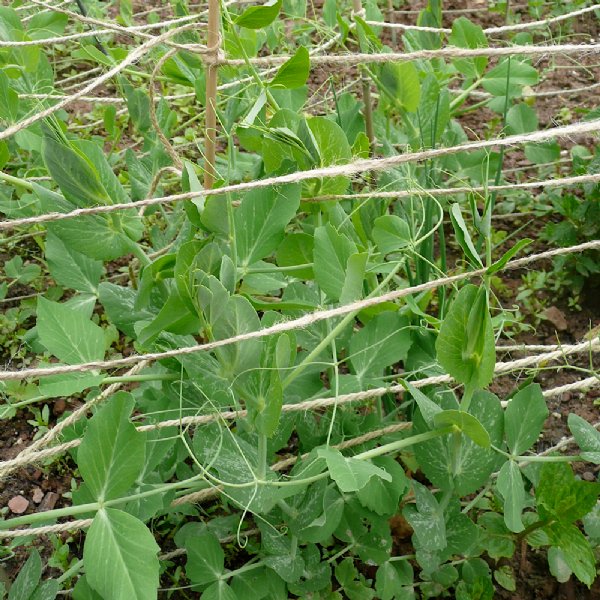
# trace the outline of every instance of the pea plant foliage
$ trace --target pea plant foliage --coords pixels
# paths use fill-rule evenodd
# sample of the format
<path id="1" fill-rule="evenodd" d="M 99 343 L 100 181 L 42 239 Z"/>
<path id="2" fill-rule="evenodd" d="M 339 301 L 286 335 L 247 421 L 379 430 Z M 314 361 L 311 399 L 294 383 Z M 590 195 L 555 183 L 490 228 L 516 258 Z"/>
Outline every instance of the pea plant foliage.
<path id="1" fill-rule="evenodd" d="M 484 136 L 521 135 L 532 173 L 545 177 L 543 165 L 560 157 L 559 141 L 527 142 L 540 123 L 529 92 L 547 73 L 526 54 L 496 57 L 461 55 L 332 67 L 311 65 L 318 55 L 488 48 L 491 38 L 474 20 L 461 16 L 442 29 L 442 1 L 431 0 L 416 17 L 420 30 L 386 31 L 387 7 L 369 0 L 361 8 L 328 0 L 318 10 L 300 0 L 274 0 L 258 5 L 216 3 L 223 61 L 196 50 L 207 42 L 199 6 L 173 0 L 168 24 L 161 13 L 134 15 L 132 2 L 86 2 L 85 16 L 18 2 L 0 7 L 0 123 L 3 129 L 24 125 L 0 141 L 0 210 L 7 222 L 55 213 L 54 219 L 17 226 L 31 249 L 7 268 L 0 292 L 40 280 L 39 293 L 22 302 L 21 367 L 56 368 L 55 374 L 0 378 L 5 423 L 29 408 L 66 397 L 68 410 L 48 428 L 65 427 L 31 452 L 30 459 L 45 470 L 68 469 L 73 483 L 58 509 L 2 519 L 0 534 L 32 527 L 3 539 L 10 551 L 29 547 L 27 560 L 5 595 L 10 600 L 50 599 L 66 593 L 76 600 L 148 600 L 159 597 L 246 600 L 300 598 L 409 600 L 419 598 L 492 599 L 497 589 L 516 590 L 516 559 L 529 552 L 543 556 L 553 577 L 593 585 L 600 538 L 599 483 L 580 479 L 580 463 L 600 464 L 600 432 L 573 413 L 567 423 L 575 442 L 568 452 L 537 453 L 549 410 L 534 368 L 497 387 L 497 346 L 517 325 L 497 293 L 504 272 L 533 240 L 498 241 L 492 216 L 527 200 L 531 192 L 517 187 L 488 191 L 511 181 L 504 164 L 513 147 L 467 149 L 424 156 L 379 169 L 374 160 L 462 145 L 470 139 L 460 117 L 473 111 L 472 95 L 495 116 Z M 98 103 L 84 99 L 85 115 L 70 104 L 48 112 L 61 99 L 122 63 L 144 42 L 148 51 L 88 94 L 97 94 Z M 205 117 L 214 107 L 217 120 L 214 188 L 203 189 Z M 34 529 L 68 522 L 83 534 L 68 538 L 68 561 L 48 563 L 43 538 L 62 544 L 68 535 Z M 507 44 L 535 45 L 547 29 L 508 33 Z M 333 168 L 374 158 L 358 176 Z M 570 186 L 582 194 L 598 194 L 597 181 Z M 209 70 L 218 69 L 218 95 L 210 99 Z M 118 210 L 69 215 L 63 213 L 119 204 Z M 266 68 L 256 58 L 285 54 L 285 60 Z M 159 27 L 179 29 L 153 45 Z M 38 457 L 35 450 L 65 444 L 63 450 Z M 136 355 L 138 359 L 112 369 L 109 362 Z M 139 207 L 135 202 L 161 196 L 165 201 Z M 156 28 L 133 29 L 144 18 Z M 510 389 L 501 398 L 489 389 Z"/>

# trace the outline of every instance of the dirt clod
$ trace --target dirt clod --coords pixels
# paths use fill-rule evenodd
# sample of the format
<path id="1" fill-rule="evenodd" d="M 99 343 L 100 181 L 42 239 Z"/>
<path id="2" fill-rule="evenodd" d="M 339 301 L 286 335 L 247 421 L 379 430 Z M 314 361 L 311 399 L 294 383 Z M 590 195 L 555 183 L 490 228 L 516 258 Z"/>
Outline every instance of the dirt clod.
<path id="1" fill-rule="evenodd" d="M 44 496 L 44 492 L 38 487 L 37 487 L 33 489 L 32 497 L 33 503 L 38 504 L 43 500 Z"/>
<path id="2" fill-rule="evenodd" d="M 566 319 L 565 315 L 560 309 L 555 306 L 551 306 L 546 309 L 542 312 L 543 317 L 547 320 L 559 331 L 566 331 L 568 328 L 568 323 Z"/>
<path id="3" fill-rule="evenodd" d="M 42 512 L 54 509 L 54 508 L 60 497 L 56 492 L 49 492 L 45 494 L 45 495 L 39 507 L 38 512 Z"/>
<path id="4" fill-rule="evenodd" d="M 17 514 L 23 514 L 27 510 L 29 506 L 29 502 L 26 498 L 21 495 L 17 495 L 10 499 L 8 503 L 8 506 L 12 513 Z"/>

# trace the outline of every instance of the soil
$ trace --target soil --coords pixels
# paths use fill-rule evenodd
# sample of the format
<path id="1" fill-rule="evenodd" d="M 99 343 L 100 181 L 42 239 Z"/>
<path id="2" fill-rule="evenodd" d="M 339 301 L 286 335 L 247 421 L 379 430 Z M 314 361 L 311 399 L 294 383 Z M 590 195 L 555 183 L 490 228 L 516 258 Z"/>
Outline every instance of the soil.
<path id="1" fill-rule="evenodd" d="M 0 484 L 0 507 L 7 507 L 10 500 L 19 495 L 30 501 L 24 515 L 37 511 L 45 504 L 35 502 L 41 495 L 56 501 L 54 509 L 71 504 L 68 496 L 75 466 L 67 455 L 47 467 L 30 467 L 18 470 Z M 521 550 L 511 565 L 517 575 L 517 592 L 509 592 L 499 588 L 496 597 L 505 600 L 564 600 L 600 598 L 600 582 L 596 582 L 590 591 L 572 580 L 564 584 L 558 584 L 549 573 L 545 553 Z M 539 300 L 546 300 L 564 315 L 567 327 L 557 333 L 553 324 L 545 319 L 539 322 L 531 315 L 535 330 L 517 335 L 515 343 L 538 344 L 571 343 L 580 341 L 590 329 L 600 324 L 600 280 L 588 282 L 582 294 L 582 311 L 569 309 L 568 296 L 558 297 L 542 292 Z M 596 389 L 584 393 L 568 392 L 548 400 L 550 414 L 536 450 L 542 451 L 569 435 L 566 420 L 571 411 L 594 423 L 599 420 L 600 391 Z M 596 90 L 589 90 L 572 94 L 558 94 L 537 99 L 535 104 L 542 129 L 564 121 L 567 107 L 575 120 L 583 109 L 597 106 Z M 585 86 L 596 82 L 595 56 L 583 56 L 575 65 L 570 58 L 557 57 L 554 63 L 563 67 L 552 72 L 536 91 L 568 90 Z M 33 417 L 33 413 L 23 410 L 12 419 L 0 421 L 0 460 L 10 459 L 32 442 L 37 428 L 29 422 Z M 465 113 L 460 122 L 473 140 L 489 136 L 488 124 L 496 115 L 486 109 Z M 323 111 L 318 102 L 331 96 L 328 70 L 318 69 L 311 74 L 310 87 L 313 92 L 314 113 Z M 587 15 L 576 20 L 571 41 L 586 42 L 599 37 L 599 21 Z M 568 369 L 558 370 L 541 371 L 536 379 L 545 390 L 577 380 L 578 374 Z M 392 523 L 395 550 L 402 554 L 411 553 L 410 534 L 401 518 Z M 514 304 L 524 272 L 509 271 L 502 277 L 508 291 L 504 300 L 507 305 Z M 9 578 L 13 580 L 26 558 L 27 551 L 22 548 L 2 564 Z M 503 14 L 475 11 L 467 16 L 485 27 L 504 24 Z M 519 383 L 519 376 L 506 376 L 493 381 L 492 391 L 503 397 Z M 474 9 L 487 5 L 487 1 L 452 0 L 444 2 L 444 10 Z M 505 157 L 507 167 L 532 167 L 520 150 L 510 150 Z M 63 412 L 74 408 L 67 399 L 59 399 L 51 403 L 51 428 Z M 336 87 L 357 79 L 357 69 L 341 69 L 335 76 Z M 49 537 L 41 537 L 34 542 L 46 560 L 54 549 Z M 579 467 L 578 473 L 584 479 L 597 480 L 599 468 L 585 464 Z M 88 113 L 93 106 L 87 102 L 75 102 L 67 109 L 76 116 Z M 563 142 L 564 149 L 576 142 L 593 148 L 595 140 L 591 136 Z M 400 23 L 414 23 L 416 15 L 397 11 L 394 19 Z M 589 367 L 589 356 L 581 356 L 568 360 L 571 365 Z M 410 11 L 420 9 L 426 4 L 425 0 L 410 2 Z M 390 29 L 383 31 L 383 42 L 393 47 Z M 449 27 L 456 15 L 445 13 L 443 26 Z M 77 535 L 72 545 L 74 553 L 80 553 L 80 540 Z M 113 91 L 107 87 L 95 91 L 98 95 L 110 95 Z M 510 229 L 515 223 L 494 223 L 500 229 Z M 537 63 L 538 68 L 550 66 L 549 59 L 544 58 Z M 136 0 L 134 6 L 141 10 L 147 3 Z M 504 360 L 520 356 L 514 353 L 498 357 Z M 524 11 L 521 15 L 523 22 L 532 18 Z M 541 223 L 537 222 L 530 227 L 539 232 Z M 124 145 L 135 145 L 135 140 L 127 138 Z M 522 178 L 536 173 L 532 170 L 523 172 Z M 24 291 L 15 289 L 11 293 L 16 296 Z M 60 537 L 64 542 L 70 536 L 61 533 Z M 536 250 L 543 250 L 544 246 L 537 243 Z M 312 4 L 319 11 L 320 1 Z M 540 264 L 536 268 L 550 268 Z"/>

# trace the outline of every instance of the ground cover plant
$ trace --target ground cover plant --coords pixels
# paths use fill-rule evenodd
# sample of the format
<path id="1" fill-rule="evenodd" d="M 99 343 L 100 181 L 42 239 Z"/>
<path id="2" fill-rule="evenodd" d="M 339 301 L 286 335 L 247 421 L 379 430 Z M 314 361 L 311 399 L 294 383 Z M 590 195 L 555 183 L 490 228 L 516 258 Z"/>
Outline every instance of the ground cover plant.
<path id="1" fill-rule="evenodd" d="M 264 3 L 119 2 L 33 0 L 0 6 L 0 233 L 3 267 L 1 275 L 0 472 L 2 497 L 0 595 L 10 600 L 70 597 L 79 600 L 351 598 L 356 599 L 584 597 L 598 592 L 600 436 L 593 394 L 599 383 L 593 360 L 599 346 L 597 293 L 600 113 L 594 99 L 599 7 L 588 2 L 497 2 L 477 8 L 458 2 L 398 3 L 274 0 Z M 535 576 L 546 583 L 533 593 L 527 581 Z"/>

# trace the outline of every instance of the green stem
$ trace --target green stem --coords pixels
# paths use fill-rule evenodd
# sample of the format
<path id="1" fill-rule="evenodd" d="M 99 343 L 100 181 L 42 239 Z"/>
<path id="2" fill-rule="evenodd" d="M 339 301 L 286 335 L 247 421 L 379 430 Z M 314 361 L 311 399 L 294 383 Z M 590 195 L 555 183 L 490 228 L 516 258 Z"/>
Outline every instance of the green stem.
<path id="1" fill-rule="evenodd" d="M 0 171 L 0 180 L 15 186 L 23 188 L 29 191 L 33 191 L 33 184 L 30 182 L 20 178 L 15 177 L 4 172 Z"/>
<path id="2" fill-rule="evenodd" d="M 221 580 L 225 580 L 241 574 L 255 569 L 264 566 L 263 561 L 256 561 L 258 562 L 248 563 L 241 567 L 233 571 L 223 573 L 220 577 Z"/>
<path id="3" fill-rule="evenodd" d="M 258 434 L 258 470 L 257 477 L 262 480 L 265 480 L 268 466 L 267 453 L 268 455 L 268 439 L 266 435 L 262 434 Z"/>
<path id="4" fill-rule="evenodd" d="M 532 524 L 516 535 L 516 541 L 517 545 L 530 534 L 537 530 L 554 523 L 554 521 L 541 520 Z"/>
<path id="5" fill-rule="evenodd" d="M 69 579 L 78 573 L 82 568 L 84 564 L 84 560 L 80 560 L 75 563 L 58 578 L 57 581 L 60 584 Z"/>
<path id="6" fill-rule="evenodd" d="M 450 102 L 450 110 L 451 114 L 468 98 L 469 94 L 477 88 L 482 82 L 484 78 L 478 78 L 470 85 L 461 92 L 454 100 Z"/>

